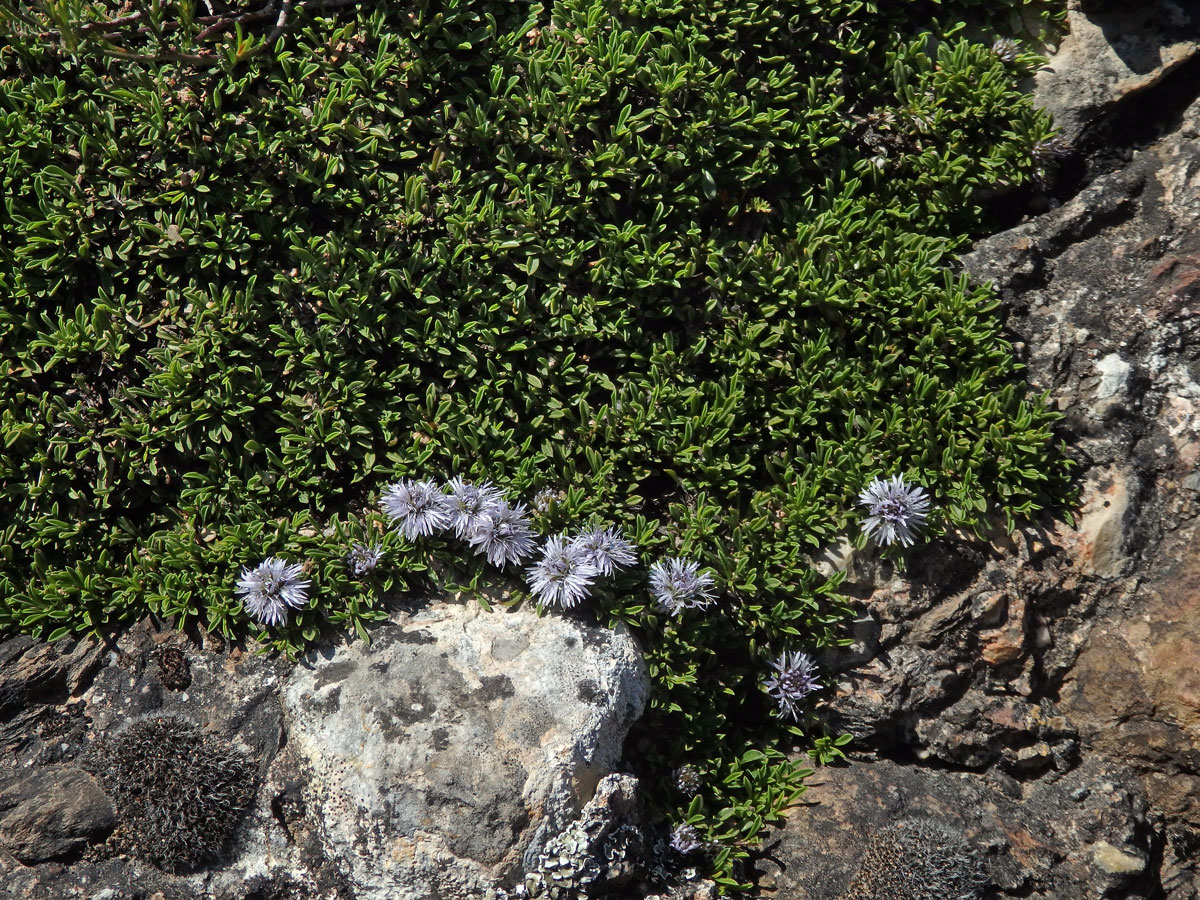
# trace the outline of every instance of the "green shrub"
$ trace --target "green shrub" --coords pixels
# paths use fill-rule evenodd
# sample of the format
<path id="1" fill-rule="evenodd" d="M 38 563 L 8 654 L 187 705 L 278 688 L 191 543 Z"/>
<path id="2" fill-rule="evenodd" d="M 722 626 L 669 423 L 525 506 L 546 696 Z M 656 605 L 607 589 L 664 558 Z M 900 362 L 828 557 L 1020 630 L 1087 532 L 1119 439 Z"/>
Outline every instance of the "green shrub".
<path id="1" fill-rule="evenodd" d="M 993 294 L 953 271 L 953 253 L 982 227 L 980 198 L 1017 187 L 1036 173 L 1030 150 L 1051 128 L 1015 88 L 1022 69 L 925 15 L 954 8 L 914 3 L 620 0 L 380 2 L 322 17 L 296 14 L 288 31 L 267 43 L 251 28 L 203 44 L 182 3 L 163 2 L 158 20 L 179 26 L 101 39 L 0 2 L 11 37 L 0 48 L 0 296 L 0 627 L 56 637 L 74 630 L 102 632 L 147 613 L 294 651 L 329 626 L 366 628 L 388 596 L 438 581 L 470 588 L 499 576 L 449 541 L 405 542 L 371 505 L 393 478 L 488 478 L 526 502 L 545 488 L 561 494 L 539 521 L 543 534 L 594 517 L 621 525 L 649 560 L 669 554 L 697 560 L 717 574 L 722 600 L 668 621 L 649 602 L 643 575 L 628 576 L 598 602 L 609 619 L 627 621 L 644 637 L 656 692 L 638 759 L 652 772 L 688 762 L 702 772 L 703 788 L 690 804 L 664 786 L 657 805 L 722 844 L 713 869 L 727 886 L 746 843 L 800 790 L 803 771 L 782 752 L 796 741 L 827 757 L 838 744 L 812 717 L 792 727 L 774 718 L 762 685 L 770 661 L 785 650 L 835 646 L 848 604 L 808 563 L 814 551 L 859 528 L 856 494 L 875 476 L 901 475 L 930 491 L 936 528 L 984 529 L 990 515 L 1025 516 L 1064 492 L 1064 466 L 1049 435 L 1054 415 L 1026 391 Z M 270 556 L 307 561 L 312 600 L 284 627 L 268 631 L 250 621 L 232 589 L 240 569 Z M 382 541 L 387 564 L 361 580 L 343 562 L 350 543 Z M 73 2 L 85 21 L 117 4 Z"/>

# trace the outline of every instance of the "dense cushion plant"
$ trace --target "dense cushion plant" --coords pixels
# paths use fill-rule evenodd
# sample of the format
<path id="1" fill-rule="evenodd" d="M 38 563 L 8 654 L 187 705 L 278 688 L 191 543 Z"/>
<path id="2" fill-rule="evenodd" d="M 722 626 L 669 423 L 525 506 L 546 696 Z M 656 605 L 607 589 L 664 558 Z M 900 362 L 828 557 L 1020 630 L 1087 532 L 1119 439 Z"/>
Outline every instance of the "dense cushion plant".
<path id="1" fill-rule="evenodd" d="M 836 646 L 849 605 L 810 563 L 822 546 L 861 531 L 859 493 L 877 478 L 902 478 L 928 492 L 933 533 L 1028 515 L 1062 492 L 1065 472 L 1050 435 L 1053 414 L 1027 392 L 994 295 L 955 272 L 953 253 L 983 227 L 981 202 L 1036 177 L 1050 124 L 1016 88 L 1027 59 L 949 23 L 962 7 L 855 0 L 606 0 L 416 0 L 294 10 L 289 28 L 269 41 L 248 25 L 202 42 L 194 3 L 134 4 L 153 26 L 112 33 L 68 27 L 118 15 L 119 3 L 52 3 L 59 17 L 0 2 L 0 186 L 0 628 L 54 637 L 73 631 L 103 632 L 147 614 L 295 651 L 328 627 L 366 628 L 392 596 L 429 587 L 509 582 L 519 602 L 523 583 L 445 539 L 389 530 L 380 494 L 402 479 L 487 481 L 535 507 L 539 535 L 618 526 L 641 550 L 640 563 L 572 612 L 628 622 L 643 639 L 657 691 L 636 760 L 658 776 L 683 762 L 700 779 L 694 799 L 662 779 L 655 806 L 703 836 L 722 884 L 736 885 L 735 859 L 799 787 L 802 771 L 781 752 L 794 745 L 835 752 L 813 710 L 781 719 L 763 682 L 781 656 Z M 308 594 L 279 628 L 257 623 L 235 589 L 240 574 L 273 558 L 302 561 Z M 652 599 L 645 568 L 655 559 L 695 560 L 716 578 L 716 601 L 671 617 Z"/>

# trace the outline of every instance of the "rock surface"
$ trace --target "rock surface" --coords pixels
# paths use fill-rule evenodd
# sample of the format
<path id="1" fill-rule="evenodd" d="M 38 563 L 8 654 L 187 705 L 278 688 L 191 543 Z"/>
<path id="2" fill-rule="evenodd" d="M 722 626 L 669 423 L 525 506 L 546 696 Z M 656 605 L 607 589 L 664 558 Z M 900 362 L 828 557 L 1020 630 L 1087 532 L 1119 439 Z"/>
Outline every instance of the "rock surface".
<path id="1" fill-rule="evenodd" d="M 373 631 L 373 642 L 330 645 L 293 664 L 160 630 L 147 621 L 125 633 L 111 649 L 89 642 L 45 646 L 19 636 L 0 642 L 0 688 L 10 700 L 0 733 L 10 751 L 0 772 L 0 899 L 53 900 L 76 897 L 243 900 L 350 900 L 495 896 L 495 888 L 515 885 L 543 862 L 543 849 L 577 822 L 600 782 L 618 764 L 624 735 L 646 703 L 649 678 L 633 637 L 565 616 L 538 616 L 531 611 L 485 612 L 475 604 L 433 602 L 415 611 L 395 611 L 392 622 Z M 225 857 L 193 871 L 169 872 L 141 856 L 136 821 L 116 821 L 110 800 L 83 768 L 105 757 L 95 749 L 125 724 L 163 716 L 191 723 L 257 764 L 259 790 Z"/>
<path id="2" fill-rule="evenodd" d="M 864 603 L 851 652 L 825 661 L 843 672 L 829 722 L 857 735 L 858 763 L 820 771 L 802 807 L 792 813 L 764 870 L 780 898 L 834 898 L 854 877 L 872 834 L 916 813 L 960 830 L 988 856 L 995 895 L 1068 900 L 1084 897 L 1200 899 L 1200 477 L 1200 106 L 1198 81 L 1185 108 L 1169 117 L 1175 130 L 1142 148 L 1129 147 L 1130 164 L 1090 183 L 1056 209 L 978 244 L 962 265 L 976 281 L 993 280 L 1009 311 L 1008 327 L 1033 384 L 1064 414 L 1063 430 L 1082 490 L 1074 528 L 1052 514 L 1008 537 L 999 526 L 989 544 L 951 536 L 913 552 L 903 577 L 869 556 L 834 550 L 827 565 L 849 571 L 846 589 Z M 1061 108 L 1078 110 L 1080 128 L 1129 91 L 1126 83 L 1075 69 L 1070 42 L 1052 65 L 1090 79 L 1081 96 L 1057 97 Z M 1096 27 L 1146 13 L 1140 4 L 1137 13 L 1114 10 L 1089 14 Z M 1106 37 L 1130 65 L 1135 31 Z M 1183 48 L 1172 31 L 1159 62 Z M 1094 38 L 1081 26 L 1076 47 Z"/>
<path id="3" fill-rule="evenodd" d="M 91 841 L 102 840 L 116 825 L 115 813 L 110 799 L 92 778 L 71 766 L 56 764 L 32 769 L 26 773 L 0 778 L 0 845 L 23 863 L 37 863 L 63 856 L 79 849 Z"/>
<path id="4" fill-rule="evenodd" d="M 648 676 L 637 645 L 625 631 L 609 632 L 558 616 L 538 617 L 530 611 L 484 612 L 479 606 L 437 605 L 403 625 L 380 630 L 368 647 L 359 644 L 305 657 L 290 678 L 283 693 L 289 739 L 288 747 L 308 773 L 304 794 L 328 854 L 346 861 L 359 898 L 485 897 L 498 884 L 517 879 L 541 849 L 579 814 L 602 776 L 616 769 L 627 728 L 641 713 L 648 696 Z"/>
<path id="5" fill-rule="evenodd" d="M 1130 773 L 1102 760 L 1089 760 L 1060 778 L 1021 782 L 998 771 L 980 773 L 938 770 L 882 760 L 823 769 L 811 781 L 803 804 L 769 843 L 772 858 L 788 861 L 784 868 L 767 860 L 759 864 L 779 896 L 795 900 L 880 900 L 916 900 L 933 894 L 904 894 L 902 883 L 874 842 L 905 822 L 922 822 L 947 835 L 939 841 L 956 847 L 952 859 L 940 862 L 966 884 L 973 859 L 978 859 L 992 888 L 1002 895 L 1074 898 L 1147 895 L 1152 882 L 1148 845 L 1155 825 L 1143 795 L 1123 785 L 1135 782 Z M 934 853 L 919 854 L 919 847 L 894 855 L 894 868 L 906 872 L 939 863 Z M 887 894 L 857 892 L 855 884 L 891 885 Z M 844 850 L 849 835 L 862 850 L 851 856 Z"/>
<path id="6" fill-rule="evenodd" d="M 1041 105 L 1053 114 L 1057 128 L 1068 143 L 1075 144 L 1089 126 L 1138 93 L 1156 85 L 1200 54 L 1200 8 L 1188 0 L 1151 0 L 1135 3 L 1070 2 L 1067 19 L 1068 33 L 1047 66 L 1035 75 L 1035 90 Z"/>

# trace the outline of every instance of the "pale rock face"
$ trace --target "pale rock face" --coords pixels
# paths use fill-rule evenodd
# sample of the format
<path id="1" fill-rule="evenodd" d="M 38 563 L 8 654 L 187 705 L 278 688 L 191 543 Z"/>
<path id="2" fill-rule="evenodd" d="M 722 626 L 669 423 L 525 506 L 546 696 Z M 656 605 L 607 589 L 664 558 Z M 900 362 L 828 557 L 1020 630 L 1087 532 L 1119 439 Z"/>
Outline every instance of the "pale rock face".
<path id="1" fill-rule="evenodd" d="M 615 769 L 628 726 L 641 714 L 649 692 L 648 676 L 636 643 L 627 632 L 598 629 L 563 616 L 538 616 L 527 610 L 487 612 L 476 605 L 435 604 L 407 621 L 379 630 L 369 646 L 360 644 L 309 654 L 292 673 L 282 693 L 290 754 L 310 773 L 303 794 L 327 855 L 343 862 L 360 900 L 486 896 L 496 885 L 517 878 L 549 840 L 576 818 L 601 777 Z"/>
<path id="2" fill-rule="evenodd" d="M 1184 0 L 1152 0 L 1148 2 L 1111 4 L 1112 9 L 1082 10 L 1072 4 L 1068 11 L 1068 33 L 1047 66 L 1038 72 L 1034 80 L 1039 105 L 1051 112 L 1060 131 L 1073 144 L 1090 122 L 1127 98 L 1157 83 L 1200 52 L 1200 19 L 1193 4 Z"/>

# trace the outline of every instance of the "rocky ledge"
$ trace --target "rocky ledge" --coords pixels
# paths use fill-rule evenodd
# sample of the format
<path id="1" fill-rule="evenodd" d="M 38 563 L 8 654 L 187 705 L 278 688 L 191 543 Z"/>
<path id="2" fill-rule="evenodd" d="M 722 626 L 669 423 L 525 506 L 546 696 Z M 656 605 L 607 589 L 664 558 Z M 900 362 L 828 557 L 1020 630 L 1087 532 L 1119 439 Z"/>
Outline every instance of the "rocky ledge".
<path id="1" fill-rule="evenodd" d="M 1064 414 L 1062 429 L 1082 491 L 1073 526 L 1054 515 L 988 542 L 950 537 L 914 552 L 902 577 L 871 558 L 836 548 L 826 565 L 849 571 L 848 590 L 863 600 L 852 652 L 826 661 L 842 673 L 829 721 L 858 737 L 850 764 L 819 771 L 805 800 L 774 837 L 760 866 L 763 886 L 786 900 L 968 897 L 1193 899 L 1200 897 L 1200 290 L 1200 10 L 1193 3 L 1072 4 L 1070 36 L 1037 80 L 1039 103 L 1058 111 L 1074 151 L 1033 207 L 1045 212 L 978 244 L 962 263 L 971 278 L 994 283 L 1006 304 L 1010 337 L 1028 367 L 1030 383 Z M 878 838 L 911 821 L 932 821 L 955 840 L 925 839 L 918 859 L 908 843 Z M 987 873 L 986 886 L 949 892 L 963 854 L 976 857 Z M 946 892 L 928 890 L 906 874 L 930 866 L 946 873 Z"/>
<path id="2" fill-rule="evenodd" d="M 636 799 L 636 779 L 615 774 L 626 732 L 646 703 L 650 682 L 633 636 L 562 616 L 539 617 L 532 611 L 485 612 L 477 603 L 432 602 L 375 630 L 371 643 L 324 647 L 292 664 L 255 655 L 197 649 L 183 635 L 142 623 L 108 649 L 89 641 L 44 646 L 19 636 L 0 643 L 0 753 L 9 763 L 0 774 L 0 896 L 34 900 L 211 897 L 232 900 L 299 898 L 494 898 L 502 885 L 516 886 L 529 874 L 542 893 L 564 879 L 565 857 L 574 878 L 599 879 L 609 843 L 579 844 L 573 858 L 561 840 L 582 822 L 603 838 L 622 825 Z M 597 807 L 597 794 L 625 799 Z"/>
<path id="3" fill-rule="evenodd" d="M 762 894 L 782 900 L 925 900 L 1015 897 L 1049 900 L 1200 900 L 1200 100 L 1200 8 L 1173 0 L 1134 5 L 1080 0 L 1070 8 L 1070 35 L 1035 84 L 1040 103 L 1056 112 L 1073 151 L 1024 208 L 1042 213 L 980 243 L 962 262 L 973 279 L 994 282 L 1007 305 L 1009 333 L 1033 383 L 1059 410 L 1083 494 L 1074 525 L 1055 515 L 986 541 L 950 535 L 913 553 L 902 575 L 873 558 L 835 547 L 826 565 L 848 571 L 847 591 L 862 602 L 852 647 L 823 661 L 840 681 L 827 709 L 830 726 L 856 736 L 851 762 L 818 770 L 802 803 L 769 839 L 756 869 Z M 325 647 L 294 664 L 198 643 L 144 622 L 110 646 L 68 640 L 49 646 L 16 636 L 0 643 L 0 898 L 170 900 L 187 896 L 228 900 L 640 896 L 639 871 L 654 861 L 651 837 L 639 829 L 636 780 L 618 771 L 622 740 L 647 699 L 648 678 L 633 638 L 570 618 L 434 601 L 379 628 L 371 643 Z M 711 885 L 692 884 L 676 896 L 711 896 Z"/>

